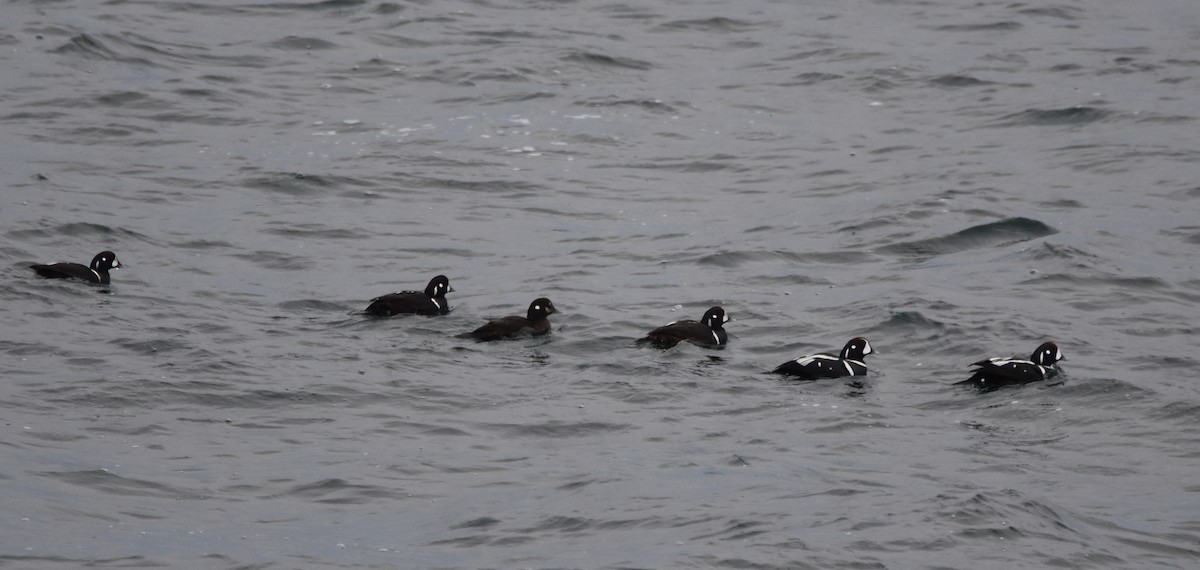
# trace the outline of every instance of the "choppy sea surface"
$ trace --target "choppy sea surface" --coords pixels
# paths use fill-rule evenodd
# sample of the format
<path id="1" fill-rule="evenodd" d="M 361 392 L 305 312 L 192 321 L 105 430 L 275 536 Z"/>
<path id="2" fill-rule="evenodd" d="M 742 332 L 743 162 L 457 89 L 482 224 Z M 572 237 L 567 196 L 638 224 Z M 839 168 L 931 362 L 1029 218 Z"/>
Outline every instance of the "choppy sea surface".
<path id="1" fill-rule="evenodd" d="M 597 2 L 580 1 L 14 2 L 0 9 L 0 568 L 842 569 L 1200 568 L 1200 361 L 1196 355 L 1200 294 L 1200 6 L 1193 0 L 1014 2 L 891 1 Z M 954 385 L 983 356 L 1027 356 L 1043 340 L 1057 340 L 1067 358 L 1059 379 L 982 393 Z M 864 381 L 792 382 L 765 372 L 806 352 L 835 351 L 856 334 L 875 345 Z M 728 348 L 638 349 L 632 340 L 663 323 L 699 316 L 713 304 L 730 312 Z M 439 272 L 450 276 L 452 313 L 441 317 L 364 318 L 368 299 L 394 290 L 418 289 Z M 558 306 L 551 336 L 481 345 L 453 337 L 492 318 L 522 312 L 539 295 Z M 86 261 L 109 248 L 125 263 L 109 287 L 40 279 L 27 266 L 38 261 Z"/>

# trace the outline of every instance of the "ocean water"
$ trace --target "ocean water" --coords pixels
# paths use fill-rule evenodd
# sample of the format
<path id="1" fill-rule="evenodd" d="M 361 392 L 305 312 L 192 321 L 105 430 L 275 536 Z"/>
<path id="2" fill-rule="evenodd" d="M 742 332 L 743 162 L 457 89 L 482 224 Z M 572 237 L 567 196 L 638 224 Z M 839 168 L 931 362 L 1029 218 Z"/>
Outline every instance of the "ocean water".
<path id="1" fill-rule="evenodd" d="M 1200 360 L 1195 356 L 1200 296 L 1200 128 L 1200 6 L 1191 0 L 1032 3 L 923 1 L 559 2 L 16 2 L 0 9 L 0 476 L 0 568 L 729 568 L 733 569 L 1190 568 L 1200 567 Z M 984 356 L 1027 356 L 1042 340 L 1057 340 L 1067 358 L 1056 380 L 982 393 L 954 386 Z M 794 382 L 765 373 L 783 361 L 816 351 L 835 351 L 857 334 L 871 339 L 870 375 L 859 381 Z M 650 329 L 716 305 L 730 312 L 728 348 L 638 349 L 632 341 Z M 451 278 L 450 315 L 377 319 L 360 314 L 372 296 L 422 287 L 439 272 Z M 520 313 L 539 295 L 558 306 L 550 336 L 481 345 L 453 337 L 492 318 Z M 107 287 L 37 278 L 30 263 L 87 260 L 110 248 L 125 264 Z"/>

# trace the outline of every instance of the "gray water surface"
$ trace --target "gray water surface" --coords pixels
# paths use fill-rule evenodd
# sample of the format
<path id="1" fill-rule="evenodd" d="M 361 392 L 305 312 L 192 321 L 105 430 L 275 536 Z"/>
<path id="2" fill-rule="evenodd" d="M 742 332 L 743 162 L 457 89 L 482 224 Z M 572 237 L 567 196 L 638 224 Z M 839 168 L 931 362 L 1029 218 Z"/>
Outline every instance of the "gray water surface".
<path id="1" fill-rule="evenodd" d="M 1032 3 L 992 2 L 402 2 L 335 1 L 300 3 L 166 2 L 10 2 L 0 9 L 0 379 L 0 568 L 815 568 L 1196 568 L 1200 563 L 1200 363 L 1194 353 L 1198 318 L 1200 6 L 1191 0 Z M 1043 340 L 1057 340 L 1067 357 L 1060 379 L 981 394 L 954 385 L 984 356 L 1028 355 Z M 834 351 L 859 334 L 875 346 L 866 380 L 797 383 L 765 373 L 783 361 L 816 351 Z M 697 318 L 713 304 L 730 311 L 728 348 L 637 349 L 633 339 L 668 321 Z M 453 338 L 491 318 L 520 313 L 539 295 L 558 306 L 551 336 L 484 345 Z M 359 313 L 375 295 L 422 287 L 439 272 L 451 277 L 450 315 L 369 319 Z M 26 266 L 39 261 L 86 261 L 109 248 L 125 263 L 109 287 L 40 279 Z"/>

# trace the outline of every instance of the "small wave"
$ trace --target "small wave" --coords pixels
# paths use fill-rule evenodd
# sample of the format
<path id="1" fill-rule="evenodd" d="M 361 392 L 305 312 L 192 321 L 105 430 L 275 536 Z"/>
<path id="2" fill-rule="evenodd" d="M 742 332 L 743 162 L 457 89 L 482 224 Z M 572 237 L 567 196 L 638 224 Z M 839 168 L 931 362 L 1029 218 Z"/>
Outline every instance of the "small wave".
<path id="1" fill-rule="evenodd" d="M 1056 199 L 1039 203 L 1039 206 L 1048 209 L 1076 209 L 1085 208 L 1084 204 L 1076 200 L 1070 199 Z"/>
<path id="2" fill-rule="evenodd" d="M 651 63 L 631 58 L 625 58 L 590 52 L 573 51 L 561 58 L 562 61 L 580 64 L 587 68 L 598 70 L 648 70 L 654 68 Z"/>
<path id="3" fill-rule="evenodd" d="M 836 421 L 831 423 L 818 425 L 808 429 L 806 433 L 820 434 L 851 433 L 866 429 L 867 430 L 871 429 L 886 428 L 887 424 L 880 421 L 870 421 L 848 420 L 846 421 Z"/>
<path id="4" fill-rule="evenodd" d="M 182 341 L 160 338 L 147 340 L 143 339 L 117 338 L 108 342 L 135 353 L 145 355 L 155 355 L 193 348 Z M 154 330 L 155 335 L 170 334 L 178 335 L 185 333 L 180 330 Z"/>
<path id="5" fill-rule="evenodd" d="M 35 342 L 23 342 L 7 340 L 0 340 L 0 352 L 14 357 L 29 356 L 38 356 L 59 353 L 59 347 Z"/>
<path id="6" fill-rule="evenodd" d="M 1114 114 L 1110 111 L 1090 106 L 1076 106 L 1060 109 L 1031 109 L 1001 117 L 994 125 L 1003 127 L 1022 126 L 1043 126 L 1084 125 L 1104 120 Z"/>
<path id="7" fill-rule="evenodd" d="M 32 112 L 26 111 L 8 114 L 1 117 L 4 121 L 24 121 L 43 122 L 49 124 L 53 123 L 55 119 L 69 116 L 68 113 L 60 111 L 52 111 Z M 59 99 L 44 102 L 41 104 L 48 105 L 58 105 L 65 102 L 69 108 L 78 107 L 77 99 Z M 44 174 L 35 174 L 34 179 L 38 181 L 44 181 L 49 178 Z"/>
<path id="8" fill-rule="evenodd" d="M 917 151 L 921 148 L 911 145 L 895 145 L 893 146 L 883 147 L 869 151 L 868 154 L 875 155 L 880 155 L 903 151 Z"/>
<path id="9" fill-rule="evenodd" d="M 921 258 L 937 256 L 974 249 L 997 247 L 1019 243 L 1058 233 L 1055 229 L 1037 220 L 1021 217 L 1017 217 L 971 227 L 942 237 L 885 245 L 878 250 L 882 252 Z"/>
<path id="10" fill-rule="evenodd" d="M 269 4 L 272 6 L 287 7 L 302 10 L 340 10 L 348 8 L 362 7 L 370 4 L 365 0 L 323 0 L 317 2 L 294 4 L 290 3 L 274 4 Z"/>
<path id="11" fill-rule="evenodd" d="M 50 230 L 21 230 L 8 233 L 13 237 L 24 237 L 27 235 L 46 236 L 55 235 L 65 235 L 75 237 L 86 237 L 109 236 L 117 234 L 118 230 L 106 225 L 84 222 L 70 223 L 64 224 Z"/>
<path id="12" fill-rule="evenodd" d="M 570 532 L 575 533 L 590 529 L 596 525 L 596 521 L 588 518 L 581 517 L 559 516 L 550 516 L 539 521 L 532 526 L 521 530 L 521 532 L 528 533 L 533 533 L 549 531 L 560 532 Z"/>
<path id="13" fill-rule="evenodd" d="M 145 480 L 122 477 L 106 470 L 92 470 L 88 471 L 54 472 L 42 472 L 37 474 L 73 485 L 84 487 L 111 495 L 154 497 L 172 499 L 203 499 L 211 493 L 184 489 Z"/>
<path id="14" fill-rule="evenodd" d="M 831 169 L 827 170 L 823 170 L 804 174 L 804 178 L 809 179 L 833 177 L 839 177 L 852 174 L 849 170 L 841 169 Z M 839 189 L 843 188 L 841 185 Z"/>
<path id="15" fill-rule="evenodd" d="M 545 186 L 536 182 L 518 180 L 496 179 L 481 179 L 473 180 L 443 176 L 430 176 L 399 174 L 396 179 L 403 181 L 401 186 L 410 189 L 459 190 L 494 194 L 511 198 L 529 197 L 539 195 L 546 190 Z M 471 166 L 477 166 L 482 163 L 472 163 Z"/>
<path id="16" fill-rule="evenodd" d="M 273 494 L 262 497 L 267 499 L 288 498 L 297 498 L 309 500 L 317 503 L 334 504 L 365 504 L 381 498 L 404 498 L 406 494 L 383 487 L 371 485 L 353 484 L 339 478 L 331 478 L 314 482 L 297 485 L 281 493 Z"/>
<path id="17" fill-rule="evenodd" d="M 389 15 L 401 12 L 406 8 L 403 5 L 391 2 L 382 2 L 373 9 L 374 14 Z"/>
<path id="18" fill-rule="evenodd" d="M 240 104 L 236 98 L 232 97 L 225 93 L 216 90 L 204 88 L 184 88 L 174 90 L 173 93 L 182 97 L 186 98 L 203 100 L 207 102 L 234 105 Z"/>
<path id="19" fill-rule="evenodd" d="M 509 67 L 505 67 L 469 73 L 465 75 L 463 81 L 473 85 L 483 82 L 503 82 L 522 83 L 530 81 L 529 76 L 532 72 L 528 70 L 520 70 Z M 519 72 L 517 71 L 524 71 L 524 74 Z"/>
<path id="20" fill-rule="evenodd" d="M 224 241 L 220 241 L 200 239 L 172 244 L 172 247 L 183 249 L 206 250 L 210 250 L 225 249 L 234 247 L 231 243 Z"/>
<path id="21" fill-rule="evenodd" d="M 945 330 L 947 325 L 918 311 L 895 311 L 879 325 L 881 330 L 891 332 L 891 336 L 898 338 L 911 335 L 913 331 L 924 331 L 934 333 L 939 333 Z"/>
<path id="22" fill-rule="evenodd" d="M 316 50 L 335 49 L 340 47 L 336 44 L 323 39 L 306 37 L 290 36 L 266 44 L 273 48 L 289 50 L 301 50 L 305 51 Z"/>
<path id="23" fill-rule="evenodd" d="M 800 253 L 778 251 L 729 251 L 705 255 L 696 260 L 697 265 L 707 265 L 730 268 L 756 262 L 766 262 L 770 263 L 782 261 L 797 264 L 851 264 L 862 263 L 870 259 L 869 254 L 850 251 Z"/>
<path id="24" fill-rule="evenodd" d="M 313 268 L 314 266 L 310 260 L 296 256 L 280 252 L 261 250 L 252 253 L 244 254 L 234 254 L 233 257 L 250 262 L 257 266 L 272 269 L 291 271 L 305 271 Z"/>
<path id="25" fill-rule="evenodd" d="M 1071 528 L 1057 507 L 1026 497 L 1017 490 L 979 492 L 962 499 L 947 495 L 939 495 L 934 501 L 949 503 L 938 509 L 942 518 L 963 526 L 962 537 L 991 540 L 1002 538 L 1015 538 L 1025 536 L 1027 532 L 1045 532 L 1051 536 L 1059 536 L 1061 530 Z"/>
<path id="26" fill-rule="evenodd" d="M 491 527 L 501 523 L 501 520 L 491 517 L 484 516 L 466 521 L 450 527 L 451 529 L 458 530 L 462 529 L 485 528 Z"/>
<path id="27" fill-rule="evenodd" d="M 1076 247 L 1055 244 L 1047 242 L 1043 242 L 1039 244 L 1021 251 L 1015 257 L 1020 260 L 1038 263 L 1045 262 L 1064 262 L 1073 261 L 1077 264 L 1083 263 L 1085 260 L 1089 262 L 1098 261 L 1098 257 Z"/>
<path id="28" fill-rule="evenodd" d="M 978 32 L 1001 31 L 1009 31 L 1021 29 L 1023 25 L 1017 22 L 1009 21 L 1003 21 L 999 22 L 978 24 L 954 24 L 934 27 L 934 31 L 953 32 Z"/>
<path id="29" fill-rule="evenodd" d="M 1132 58 L 1124 57 L 1113 60 L 1113 65 L 1095 71 L 1097 76 L 1114 75 L 1122 75 L 1153 72 L 1157 71 L 1161 69 L 1160 65 L 1138 62 Z"/>
<path id="30" fill-rule="evenodd" d="M 881 94 L 894 89 L 898 88 L 901 84 L 895 81 L 872 75 L 868 75 L 861 77 L 858 82 L 861 86 L 861 90 L 866 93 L 877 94 Z"/>
<path id="31" fill-rule="evenodd" d="M 345 176 L 313 175 L 295 172 L 273 172 L 246 179 L 243 183 L 247 187 L 296 196 L 311 195 L 319 195 L 334 190 L 344 189 L 348 187 L 363 188 L 372 188 L 374 184 L 363 180 Z"/>
<path id="32" fill-rule="evenodd" d="M 574 102 L 575 105 L 590 107 L 635 107 L 652 112 L 670 114 L 676 114 L 678 111 L 675 107 L 660 100 L 632 99 L 625 99 L 613 97 L 602 99 L 590 99 Z"/>
<path id="33" fill-rule="evenodd" d="M 264 233 L 289 237 L 308 239 L 350 239 L 359 240 L 371 237 L 361 232 L 350 229 L 338 228 L 331 228 L 318 224 L 301 224 L 297 226 L 270 228 L 261 231 Z"/>
<path id="34" fill-rule="evenodd" d="M 1135 121 L 1139 123 L 1164 124 L 1169 125 L 1183 125 L 1189 123 L 1197 122 L 1197 117 L 1189 115 L 1164 115 L 1153 113 L 1141 113 Z"/>
<path id="35" fill-rule="evenodd" d="M 714 17 L 703 19 L 676 20 L 659 25 L 656 29 L 663 31 L 693 31 L 727 33 L 748 31 L 757 28 L 755 24 L 746 21 L 723 17 Z"/>
<path id="36" fill-rule="evenodd" d="M 841 79 L 845 76 L 831 73 L 817 72 L 806 72 L 795 76 L 792 81 L 781 84 L 784 86 L 810 86 L 825 82 Z"/>
<path id="37" fill-rule="evenodd" d="M 1200 419 L 1200 405 L 1195 402 L 1185 402 L 1182 401 L 1170 403 L 1155 410 L 1150 413 L 1151 417 L 1166 420 L 1179 422 L 1184 425 L 1195 425 Z M 1189 369 L 1195 369 L 1196 363 L 1193 361 L 1189 363 Z"/>
<path id="38" fill-rule="evenodd" d="M 1130 277 L 1092 273 L 1084 275 L 1073 273 L 1047 273 L 1026 281 L 1021 284 L 1032 284 L 1049 281 L 1058 284 L 1069 284 L 1083 291 L 1100 289 L 1111 290 L 1128 290 L 1136 292 L 1163 291 L 1172 289 L 1170 284 L 1158 277 Z"/>
<path id="39" fill-rule="evenodd" d="M 302 299 L 283 302 L 276 305 L 283 311 L 297 313 L 344 313 L 351 309 L 343 304 L 323 300 L 311 299 Z"/>
<path id="40" fill-rule="evenodd" d="M 165 365 L 174 373 L 183 374 L 211 374 L 217 377 L 224 374 L 234 374 L 264 371 L 268 366 L 261 364 L 235 360 L 230 356 L 222 357 L 224 355 L 200 348 L 191 352 L 185 356 Z M 204 394 L 196 394 L 197 401 L 207 401 L 208 396 Z M 219 400 L 224 396 L 214 395 L 215 399 Z M 192 394 L 186 394 L 187 398 L 191 398 Z M 165 390 L 164 394 L 171 390 Z M 246 405 L 251 405 L 248 401 Z"/>
<path id="41" fill-rule="evenodd" d="M 40 261 L 69 261 L 87 264 L 100 249 L 114 249 L 125 263 L 125 257 L 115 244 L 130 240 L 158 245 L 145 234 L 122 228 L 87 222 L 72 222 L 48 228 L 23 229 L 9 231 L 5 235 L 15 240 L 60 239 L 64 237 L 83 238 L 92 242 L 93 246 L 73 246 L 75 249 L 53 254 L 54 259 L 44 259 Z M 77 249 L 81 247 L 87 247 L 88 249 Z"/>
<path id="42" fill-rule="evenodd" d="M 771 527 L 767 526 L 765 522 L 755 521 L 732 520 L 727 523 L 725 527 L 717 531 L 693 536 L 691 540 L 710 540 L 714 539 L 734 541 L 741 541 L 769 532 Z"/>
<path id="43" fill-rule="evenodd" d="M 480 426 L 484 431 L 504 433 L 508 437 L 562 438 L 595 436 L 604 433 L 609 433 L 625 431 L 630 427 L 625 424 L 619 424 L 603 422 L 572 422 L 551 421 L 538 424 L 493 424 Z"/>
<path id="44" fill-rule="evenodd" d="M 552 99 L 558 96 L 554 93 L 543 90 L 535 90 L 533 91 L 522 91 L 511 93 L 496 95 L 478 99 L 479 105 L 496 105 L 514 103 L 529 102 L 544 99 Z"/>
<path id="45" fill-rule="evenodd" d="M 944 75 L 930 80 L 929 83 L 939 87 L 956 88 L 975 87 L 995 84 L 992 82 L 978 79 L 974 77 L 963 75 L 952 74 L 950 75 Z"/>
<path id="46" fill-rule="evenodd" d="M 277 16 L 286 11 L 304 11 L 345 10 L 353 8 L 365 7 L 369 4 L 366 0 L 323 0 L 314 2 L 294 2 L 239 3 L 226 6 L 220 6 L 214 3 L 182 3 L 178 7 L 185 7 L 190 12 L 212 16 L 245 17 L 249 15 L 256 15 Z M 380 13 L 389 13 L 385 7 L 396 5 L 384 2 L 376 11 Z"/>
<path id="47" fill-rule="evenodd" d="M 427 48 L 436 45 L 435 43 L 414 38 L 409 36 L 387 33 L 370 33 L 363 36 L 367 40 L 376 45 L 387 48 Z M 390 64 L 385 68 L 390 72 L 400 64 L 382 59 L 372 59 L 371 63 L 375 65 L 387 63 Z"/>
<path id="48" fill-rule="evenodd" d="M 1017 13 L 1029 16 L 1041 16 L 1061 19 L 1066 20 L 1074 20 L 1083 13 L 1082 9 L 1074 7 L 1059 6 L 1028 8 L 1017 10 Z"/>
<path id="49" fill-rule="evenodd" d="M 161 108 L 165 106 L 162 102 L 151 102 L 150 96 L 144 93 L 133 91 L 116 91 L 97 96 L 94 100 L 99 106 L 117 108 L 131 107 L 144 110 L 146 109 Z"/>
<path id="50" fill-rule="evenodd" d="M 111 49 L 106 43 L 88 34 L 81 34 L 71 38 L 68 43 L 53 50 L 52 53 L 63 55 L 71 55 L 88 59 L 112 61 L 116 62 L 148 66 L 155 65 L 150 59 L 124 56 Z"/>

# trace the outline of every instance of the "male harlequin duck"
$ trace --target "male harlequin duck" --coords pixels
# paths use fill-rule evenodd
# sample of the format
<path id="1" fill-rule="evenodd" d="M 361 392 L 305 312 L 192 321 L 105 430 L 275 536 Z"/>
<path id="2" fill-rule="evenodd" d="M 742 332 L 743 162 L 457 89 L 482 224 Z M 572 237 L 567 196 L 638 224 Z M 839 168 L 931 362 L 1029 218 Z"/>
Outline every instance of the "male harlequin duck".
<path id="1" fill-rule="evenodd" d="M 827 354 L 814 354 L 783 363 L 772 372 L 779 374 L 784 374 L 807 380 L 866 375 L 868 370 L 863 361 L 866 354 L 873 354 L 873 350 L 866 338 L 860 337 L 855 337 L 846 344 L 838 356 Z"/>
<path id="2" fill-rule="evenodd" d="M 39 275 L 48 278 L 77 278 L 93 283 L 106 284 L 110 283 L 109 271 L 120 268 L 120 263 L 113 252 L 105 251 L 96 255 L 92 260 L 90 266 L 74 263 L 35 264 L 30 267 Z"/>
<path id="3" fill-rule="evenodd" d="M 991 358 L 971 364 L 978 367 L 970 378 L 954 384 L 970 384 L 984 391 L 990 391 L 1006 385 L 1019 384 L 1041 381 L 1054 377 L 1059 371 L 1056 363 L 1064 358 L 1059 348 L 1054 342 L 1045 342 L 1037 348 L 1028 361 L 1016 358 Z"/>
<path id="4" fill-rule="evenodd" d="M 546 298 L 538 298 L 532 302 L 528 309 L 526 317 L 510 316 L 491 321 L 471 332 L 458 335 L 459 338 L 470 338 L 480 341 L 492 341 L 513 338 L 528 334 L 534 337 L 550 333 L 551 325 L 547 317 L 557 311 L 552 302 Z"/>
<path id="5" fill-rule="evenodd" d="M 387 317 L 399 314 L 412 314 L 431 315 L 444 314 L 449 311 L 449 306 L 445 297 L 446 293 L 454 291 L 450 286 L 447 277 L 439 274 L 430 281 L 424 292 L 414 291 L 402 291 L 381 296 L 371 300 L 370 304 L 364 311 L 369 314 Z"/>
<path id="6" fill-rule="evenodd" d="M 721 306 L 709 308 L 700 321 L 686 320 L 673 322 L 653 330 L 637 341 L 638 346 L 648 344 L 655 347 L 664 349 L 673 347 L 681 341 L 687 341 L 704 347 L 717 347 L 724 346 L 728 341 L 728 336 L 723 327 L 729 318 Z"/>

